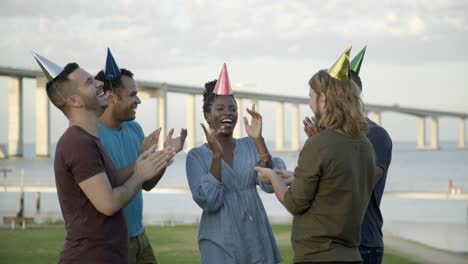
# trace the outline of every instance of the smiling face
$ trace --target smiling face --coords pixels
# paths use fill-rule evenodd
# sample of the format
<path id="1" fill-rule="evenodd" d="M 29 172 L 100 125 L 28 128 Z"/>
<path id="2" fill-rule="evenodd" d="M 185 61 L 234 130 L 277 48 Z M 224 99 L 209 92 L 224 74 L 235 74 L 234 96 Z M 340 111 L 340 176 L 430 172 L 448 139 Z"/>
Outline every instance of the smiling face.
<path id="1" fill-rule="evenodd" d="M 235 127 L 237 123 L 238 115 L 237 110 L 237 106 L 236 102 L 232 96 L 216 96 L 213 101 L 210 112 L 205 114 L 206 119 L 209 124 L 210 128 L 218 130 L 221 135 L 228 136 L 232 136 Z"/>
<path id="2" fill-rule="evenodd" d="M 141 102 L 138 96 L 137 97 L 138 90 L 134 79 L 126 75 L 122 75 L 121 78 L 122 87 L 114 90 L 117 95 L 113 95 L 111 100 L 112 102 L 112 108 L 114 117 L 122 122 L 127 121 L 134 120 L 136 115 L 136 111 L 137 107 Z"/>
<path id="3" fill-rule="evenodd" d="M 82 107 L 89 111 L 94 111 L 100 116 L 108 105 L 108 101 L 103 90 L 103 82 L 94 79 L 94 77 L 87 72 L 81 68 L 79 68 L 70 74 L 70 80 L 72 80 L 77 84 Z"/>

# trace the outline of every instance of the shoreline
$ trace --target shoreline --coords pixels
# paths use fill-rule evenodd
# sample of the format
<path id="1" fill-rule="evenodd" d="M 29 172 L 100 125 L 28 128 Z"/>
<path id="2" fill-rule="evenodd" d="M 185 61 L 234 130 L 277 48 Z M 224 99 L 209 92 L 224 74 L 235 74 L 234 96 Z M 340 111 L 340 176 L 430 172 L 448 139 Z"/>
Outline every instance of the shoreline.
<path id="1" fill-rule="evenodd" d="M 433 200 L 468 200 L 468 192 L 456 193 L 443 192 L 411 191 L 396 191 L 393 190 L 389 191 L 385 191 L 384 194 L 385 197 L 414 199 Z M 145 194 L 189 194 L 191 189 L 184 187 L 157 187 L 149 191 L 145 191 Z M 56 187 L 52 185 L 30 185 L 26 186 L 23 186 L 23 192 L 30 192 L 34 193 L 38 192 L 51 193 L 56 193 Z M 0 193 L 20 193 L 22 188 L 21 186 L 15 186 L 5 185 L 0 188 Z"/>

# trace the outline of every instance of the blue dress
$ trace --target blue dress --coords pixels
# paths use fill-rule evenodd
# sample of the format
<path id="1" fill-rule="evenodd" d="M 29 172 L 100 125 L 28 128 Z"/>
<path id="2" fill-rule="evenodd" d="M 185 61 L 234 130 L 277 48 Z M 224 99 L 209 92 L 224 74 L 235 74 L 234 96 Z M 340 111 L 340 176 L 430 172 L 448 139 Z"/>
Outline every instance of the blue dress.
<path id="1" fill-rule="evenodd" d="M 187 155 L 186 168 L 188 180 L 194 201 L 203 209 L 198 236 L 199 247 L 201 255 L 201 263 L 207 264 L 216 263 L 237 263 L 241 264 L 256 263 L 272 264 L 281 262 L 282 260 L 264 208 L 256 187 L 258 185 L 266 192 L 273 193 L 272 185 L 267 185 L 261 182 L 255 169 L 259 157 L 252 139 L 247 138 L 235 139 L 233 168 L 222 159 L 221 177 L 222 181 L 218 181 L 210 172 L 212 157 L 212 152 L 206 144 L 191 150 Z M 285 169 L 284 162 L 278 158 L 273 158 L 273 168 Z"/>

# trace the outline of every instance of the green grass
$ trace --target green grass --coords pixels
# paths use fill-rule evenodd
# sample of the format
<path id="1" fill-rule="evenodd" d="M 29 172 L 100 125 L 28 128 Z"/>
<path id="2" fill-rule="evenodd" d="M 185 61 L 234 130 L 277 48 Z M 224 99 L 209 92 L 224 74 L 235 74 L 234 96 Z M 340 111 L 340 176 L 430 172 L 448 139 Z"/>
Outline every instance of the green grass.
<path id="1" fill-rule="evenodd" d="M 418 263 L 407 259 L 399 256 L 387 253 L 384 256 L 383 264 L 401 263 L 408 264 L 418 264 Z"/>
<path id="2" fill-rule="evenodd" d="M 0 263 L 13 263 L 17 264 L 26 263 L 57 263 L 57 257 L 63 245 L 65 233 L 63 225 L 62 226 L 38 228 L 23 230 L 18 230 L 0 229 Z M 182 264 L 195 263 L 199 263 L 199 255 L 197 241 L 197 226 L 186 226 L 164 227 L 151 226 L 146 228 L 147 235 L 150 239 L 158 260 L 160 264 L 169 263 L 178 263 Z M 285 263 L 292 263 L 293 255 L 290 243 L 290 225 L 273 225 L 273 229 L 280 251 Z M 384 264 L 414 264 L 416 263 L 394 255 L 386 254 L 384 258 Z"/>

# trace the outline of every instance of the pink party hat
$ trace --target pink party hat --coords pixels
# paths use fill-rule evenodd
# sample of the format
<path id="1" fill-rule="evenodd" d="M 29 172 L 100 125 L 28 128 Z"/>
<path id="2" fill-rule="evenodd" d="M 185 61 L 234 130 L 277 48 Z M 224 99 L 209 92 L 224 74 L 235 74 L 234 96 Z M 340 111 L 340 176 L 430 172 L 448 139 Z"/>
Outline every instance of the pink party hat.
<path id="1" fill-rule="evenodd" d="M 231 85 L 230 82 L 227 70 L 226 64 L 224 63 L 220 74 L 218 79 L 214 90 L 214 94 L 219 95 L 232 95 Z"/>

